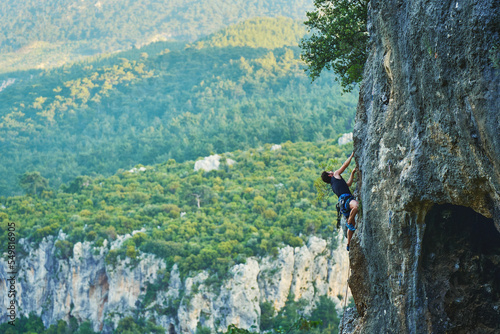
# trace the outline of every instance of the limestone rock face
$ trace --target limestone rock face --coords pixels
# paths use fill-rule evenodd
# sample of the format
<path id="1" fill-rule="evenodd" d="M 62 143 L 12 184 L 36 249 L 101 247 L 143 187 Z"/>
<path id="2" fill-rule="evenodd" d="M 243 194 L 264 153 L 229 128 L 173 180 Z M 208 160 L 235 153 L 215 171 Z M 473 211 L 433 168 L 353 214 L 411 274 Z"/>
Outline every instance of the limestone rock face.
<path id="1" fill-rule="evenodd" d="M 218 169 L 220 165 L 220 159 L 221 159 L 220 155 L 216 154 L 204 158 L 204 159 L 196 161 L 195 163 L 194 170 L 197 171 L 201 169 L 206 171 L 206 172 Z"/>
<path id="2" fill-rule="evenodd" d="M 217 154 L 213 155 L 211 155 L 195 162 L 194 169 L 195 171 L 202 170 L 206 171 L 207 172 L 214 170 L 218 170 L 221 165 L 221 156 Z M 225 163 L 229 166 L 236 164 L 236 161 L 232 159 L 228 158 L 225 159 Z"/>
<path id="3" fill-rule="evenodd" d="M 491 333 L 500 331 L 500 247 L 500 95 L 500 71 L 498 67 L 500 36 L 500 4 L 498 0 L 430 1 L 372 0 L 369 7 L 368 28 L 370 34 L 369 53 L 362 84 L 354 134 L 355 156 L 360 168 L 362 213 L 350 252 L 352 269 L 350 284 L 360 317 L 353 331 L 365 333 Z"/>
<path id="4" fill-rule="evenodd" d="M 203 271 L 192 277 L 181 279 L 177 265 L 172 268 L 168 285 L 160 287 L 153 301 L 145 305 L 145 297 L 148 284 L 158 284 L 158 273 L 165 269 L 164 262 L 150 254 L 141 254 L 134 260 L 128 258 L 111 263 L 105 260 L 111 250 L 119 248 L 131 235 L 120 236 L 109 245 L 105 244 L 101 247 L 94 247 L 88 242 L 76 243 L 73 248 L 73 256 L 67 259 L 57 256 L 56 242 L 67 237 L 61 232 L 58 237 L 47 237 L 36 249 L 20 240 L 20 245 L 28 251 L 28 255 L 21 261 L 17 286 L 20 313 L 26 315 L 32 312 L 41 317 L 46 326 L 74 317 L 80 322 L 91 321 L 96 332 L 111 333 L 121 318 L 139 313 L 148 319 L 152 317 L 170 333 L 195 333 L 199 326 L 209 328 L 213 331 L 224 332 L 231 323 L 243 329 L 259 329 L 261 312 L 260 305 L 264 302 L 271 302 L 277 311 L 283 307 L 291 292 L 296 300 L 303 299 L 309 301 L 309 311 L 321 296 L 328 295 L 341 307 L 337 296 L 343 294 L 347 278 L 348 260 L 341 234 L 329 242 L 312 236 L 307 244 L 299 248 L 286 247 L 280 250 L 277 257 L 250 258 L 243 264 L 237 265 L 230 269 L 228 277 L 218 284 L 209 283 L 209 274 Z M 0 302 L 6 307 L 9 302 L 7 295 L 7 265 L 2 258 L 0 262 Z"/>
<path id="5" fill-rule="evenodd" d="M 348 270 L 348 259 L 343 237 L 339 234 L 332 242 L 337 246 L 333 250 L 331 244 L 324 240 L 316 237 L 311 237 L 307 245 L 297 248 L 287 247 L 280 249 L 277 257 L 266 257 L 261 259 L 249 258 L 246 263 L 237 265 L 232 268 L 228 279 L 224 280 L 220 286 L 211 285 L 206 282 L 208 275 L 204 271 L 193 278 L 187 278 L 183 287 L 179 285 L 176 289 L 180 289 L 183 295 L 177 317 L 156 316 L 162 326 L 167 329 L 171 328 L 178 333 L 195 333 L 198 326 L 209 328 L 213 332 L 225 332 L 229 325 L 233 324 L 241 328 L 258 332 L 261 314 L 260 304 L 269 301 L 277 311 L 284 307 L 289 295 L 293 294 L 295 300 L 302 299 L 308 301 L 308 306 L 304 311 L 309 312 L 321 296 L 328 296 L 336 303 L 339 310 L 342 306 L 338 296 L 345 293 Z M 173 285 L 160 298 L 164 304 L 169 304 L 167 295 L 172 295 Z"/>
<path id="6" fill-rule="evenodd" d="M 350 133 L 346 133 L 341 136 L 338 140 L 338 145 L 340 146 L 344 145 L 353 141 L 353 134 L 352 132 Z"/>
<path id="7" fill-rule="evenodd" d="M 249 329 L 253 326 L 259 329 L 260 309 L 259 303 L 260 299 L 259 288 L 257 279 L 260 271 L 260 267 L 258 263 L 255 259 L 248 259 L 245 264 L 240 264 L 232 268 L 230 272 L 231 278 L 224 282 L 219 295 L 215 301 L 214 305 L 216 310 L 220 310 L 224 317 L 220 322 L 219 330 L 225 331 L 229 325 L 234 324 L 238 327 Z M 214 315 L 220 314 L 215 310 Z"/>
<path id="8" fill-rule="evenodd" d="M 56 240 L 65 240 L 65 235 L 61 232 L 58 238 L 50 237 L 44 239 L 37 249 L 32 249 L 22 262 L 18 272 L 18 305 L 21 313 L 27 315 L 32 312 L 41 317 L 46 326 L 56 323 L 60 319 L 67 321 L 71 315 L 81 322 L 88 320 L 92 322 L 96 331 L 103 330 L 104 321 L 110 312 L 118 312 L 124 315 L 131 315 L 141 291 L 147 282 L 152 282 L 156 279 L 157 271 L 165 267 L 164 263 L 147 254 L 142 254 L 138 260 L 138 265 L 131 265 L 129 258 L 112 267 L 106 264 L 105 257 L 109 251 L 106 247 L 94 248 L 88 242 L 75 244 L 73 250 L 73 257 L 66 259 L 57 258 L 55 244 Z M 0 284 L 0 294 L 3 306 L 10 302 L 5 292 L 6 284 Z M 5 283 L 3 279 L 6 275 L 6 263 L 2 260 L 0 264 L 0 282 Z M 115 243 L 121 242 L 131 236 L 127 235 L 122 237 Z M 25 249 L 31 247 L 25 244 Z"/>
<path id="9" fill-rule="evenodd" d="M 16 79 L 14 78 L 9 78 L 7 79 L 2 81 L 2 83 L 0 85 L 0 92 L 9 86 L 15 83 Z"/>

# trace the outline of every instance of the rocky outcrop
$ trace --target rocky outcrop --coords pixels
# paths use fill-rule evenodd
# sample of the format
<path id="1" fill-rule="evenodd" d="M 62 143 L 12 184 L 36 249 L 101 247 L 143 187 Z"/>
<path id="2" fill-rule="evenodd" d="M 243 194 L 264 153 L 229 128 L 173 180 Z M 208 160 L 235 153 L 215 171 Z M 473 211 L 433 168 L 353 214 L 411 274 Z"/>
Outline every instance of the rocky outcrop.
<path id="1" fill-rule="evenodd" d="M 187 278 L 184 285 L 179 281 L 176 288 L 172 287 L 158 298 L 158 304 L 168 305 L 176 290 L 180 288 L 183 296 L 177 316 L 156 316 L 157 320 L 165 328 L 173 328 L 178 333 L 195 333 L 197 326 L 209 328 L 212 332 L 224 332 L 231 323 L 242 329 L 259 331 L 261 311 L 261 303 L 270 302 L 278 312 L 284 306 L 291 293 L 296 300 L 306 300 L 308 307 L 303 311 L 307 313 L 314 307 L 320 296 L 328 296 L 341 308 L 339 296 L 345 294 L 345 281 L 347 277 L 348 263 L 345 241 L 339 234 L 333 242 L 337 247 L 333 249 L 327 241 L 311 236 L 307 245 L 299 248 L 286 247 L 281 249 L 276 257 L 254 258 L 247 259 L 246 263 L 237 265 L 231 269 L 229 277 L 218 288 L 206 283 L 208 276 L 205 271 L 192 278 Z"/>
<path id="2" fill-rule="evenodd" d="M 203 170 L 207 172 L 214 170 L 218 170 L 221 164 L 221 156 L 217 154 L 213 155 L 211 155 L 195 162 L 194 169 L 194 171 Z M 225 163 L 227 166 L 231 166 L 237 162 L 229 158 L 225 158 Z"/>
<path id="3" fill-rule="evenodd" d="M 18 307 L 20 313 L 27 316 L 32 312 L 41 317 L 46 326 L 56 323 L 60 319 L 68 321 L 70 316 L 81 322 L 88 320 L 92 322 L 96 331 L 103 330 L 104 321 L 108 319 L 118 321 L 120 317 L 113 319 L 111 313 L 129 315 L 136 308 L 135 304 L 147 283 L 154 282 L 158 271 L 165 268 L 164 262 L 149 254 L 141 254 L 136 264 L 132 264 L 129 257 L 113 266 L 106 264 L 105 258 L 110 249 L 118 248 L 131 235 L 121 236 L 108 247 L 94 247 L 88 242 L 76 243 L 73 248 L 73 256 L 67 260 L 56 255 L 57 249 L 55 245 L 57 240 L 65 240 L 65 234 L 61 232 L 57 238 L 51 237 L 45 238 L 36 249 L 22 242 L 19 244 L 29 252 L 21 262 L 17 277 Z M 7 277 L 7 264 L 1 260 L 0 265 L 0 294 L 3 305 L 8 305 L 9 301 L 6 291 L 5 277 Z"/>
<path id="4" fill-rule="evenodd" d="M 1 93 L 4 89 L 13 84 L 17 81 L 16 80 L 15 78 L 7 78 L 5 81 L 4 79 L 0 85 L 0 91 Z"/>
<path id="5" fill-rule="evenodd" d="M 243 329 L 259 328 L 261 312 L 260 305 L 264 302 L 271 302 L 277 310 L 281 310 L 291 292 L 296 300 L 302 299 L 308 302 L 305 312 L 310 311 L 320 296 L 328 295 L 340 306 L 339 295 L 343 294 L 349 265 L 342 235 L 329 242 L 312 236 L 306 246 L 294 248 L 288 247 L 281 249 L 276 257 L 250 258 L 244 263 L 231 268 L 228 277 L 219 283 L 210 282 L 208 272 L 202 272 L 193 277 L 188 277 L 182 280 L 176 265 L 171 270 L 168 285 L 161 285 L 153 301 L 146 301 L 145 296 L 149 285 L 159 284 L 161 272 L 165 270 L 165 263 L 151 254 L 141 254 L 135 259 L 128 258 L 117 261 L 105 261 L 111 250 L 118 249 L 131 235 L 120 236 L 109 245 L 105 244 L 101 247 L 95 247 L 89 242 L 75 243 L 71 257 L 65 258 L 58 255 L 56 243 L 67 238 L 63 232 L 57 238 L 48 237 L 36 248 L 22 241 L 18 244 L 29 252 L 21 262 L 18 277 L 18 311 L 26 316 L 32 312 L 41 317 L 46 327 L 62 319 L 68 321 L 71 316 L 80 322 L 91 321 L 95 331 L 110 332 L 116 327 L 120 319 L 127 316 L 136 316 L 138 311 L 147 319 L 152 318 L 171 333 L 195 333 L 198 326 L 209 328 L 213 331 L 224 332 L 231 323 Z M 8 305 L 7 288 L 7 264 L 0 260 L 0 294 L 4 306 Z"/>
<path id="6" fill-rule="evenodd" d="M 500 331 L 500 235 L 497 231 L 500 227 L 500 72 L 498 64 L 500 37 L 500 4 L 497 0 L 457 1 L 428 1 L 374 0 L 370 2 L 368 30 L 370 34 L 369 55 L 362 84 L 354 134 L 355 154 L 360 170 L 362 214 L 350 253 L 352 269 L 350 284 L 360 318 L 356 320 L 355 333 L 491 333 Z"/>
<path id="7" fill-rule="evenodd" d="M 346 133 L 341 136 L 338 140 L 338 145 L 341 146 L 345 145 L 353 141 L 353 134 L 352 132 L 350 133 Z"/>

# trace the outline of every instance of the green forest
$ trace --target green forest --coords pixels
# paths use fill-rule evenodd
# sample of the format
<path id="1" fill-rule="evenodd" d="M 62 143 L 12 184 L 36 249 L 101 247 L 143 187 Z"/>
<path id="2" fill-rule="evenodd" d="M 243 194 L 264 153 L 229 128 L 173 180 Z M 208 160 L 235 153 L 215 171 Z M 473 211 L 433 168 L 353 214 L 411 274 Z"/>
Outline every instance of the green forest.
<path id="1" fill-rule="evenodd" d="M 4 72 L 7 64 L 10 68 L 19 68 L 26 65 L 51 67 L 82 57 L 138 47 L 157 41 L 175 40 L 191 42 L 225 27 L 258 16 L 276 17 L 280 16 L 300 20 L 304 20 L 306 11 L 312 8 L 312 0 L 279 0 L 275 1 L 243 0 L 114 0 L 92 1 L 64 0 L 5 0 L 0 2 L 0 56 L 0 72 Z"/>
<path id="2" fill-rule="evenodd" d="M 332 139 L 316 143 L 284 143 L 281 149 L 271 150 L 271 145 L 267 144 L 259 148 L 222 154 L 220 169 L 212 171 L 194 170 L 194 161 L 178 163 L 172 159 L 162 164 L 144 167 L 139 165 L 129 171 L 123 170 L 108 178 L 80 176 L 58 190 L 43 189 L 40 194 L 12 197 L 0 197 L 0 245 L 7 246 L 7 223 L 16 223 L 17 239 L 24 238 L 36 245 L 49 235 L 57 236 L 60 230 L 68 235 L 66 240 L 56 242 L 60 258 L 71 258 L 74 243 L 88 241 L 102 247 L 104 240 L 113 241 L 117 236 L 144 229 L 125 242 L 122 249 L 110 251 L 107 260 L 110 265 L 126 257 L 136 259 L 139 251 L 155 254 L 166 261 L 170 269 L 177 262 L 182 276 L 201 270 L 207 270 L 222 277 L 229 267 L 244 260 L 248 256 L 262 256 L 268 254 L 277 254 L 278 248 L 288 245 L 295 247 L 302 246 L 309 235 L 318 235 L 328 238 L 334 231 L 332 222 L 335 218 L 327 200 L 318 201 L 314 183 L 321 171 L 318 166 L 325 162 L 342 161 L 351 153 L 352 144 L 338 147 Z"/>
<path id="3" fill-rule="evenodd" d="M 140 231 L 124 242 L 121 248 L 110 250 L 106 258 L 107 265 L 112 266 L 128 258 L 133 266 L 137 262 L 141 252 L 153 253 L 165 261 L 167 266 L 158 283 L 149 286 L 142 307 L 147 307 L 159 289 L 167 289 L 172 264 L 177 263 L 182 276 L 192 275 L 201 270 L 208 270 L 215 285 L 223 279 L 231 266 L 244 262 L 247 257 L 277 254 L 279 248 L 287 245 L 301 247 L 311 234 L 330 238 L 334 232 L 335 212 L 328 203 L 335 203 L 336 197 L 317 202 L 314 184 L 321 172 L 320 165 L 341 163 L 352 152 L 352 144 L 338 147 L 333 139 L 314 143 L 284 143 L 280 149 L 274 149 L 269 143 L 258 148 L 227 153 L 221 156 L 219 169 L 207 172 L 194 169 L 194 161 L 178 163 L 172 159 L 164 163 L 150 166 L 139 165 L 129 171 L 121 171 L 110 177 L 79 177 L 58 190 L 43 190 L 40 194 L 0 198 L 0 245 L 7 246 L 7 225 L 15 222 L 17 238 L 24 238 L 34 247 L 45 237 L 58 235 L 60 230 L 67 234 L 66 238 L 55 242 L 59 259 L 71 258 L 75 242 L 91 242 L 96 247 L 108 247 L 120 235 Z M 263 328 L 272 328 L 278 324 L 290 326 L 293 317 L 278 314 L 275 319 L 269 305 L 263 305 Z M 75 332 L 63 320 L 46 333 L 66 333 Z M 297 306 L 291 302 L 282 312 L 298 315 Z M 34 326 L 40 321 L 35 317 L 29 321 L 25 319 L 25 325 Z M 324 300 L 326 306 L 335 309 L 331 301 Z M 325 323 L 325 329 L 336 322 Z M 17 256 L 24 256 L 19 248 Z M 159 312 L 173 311 L 168 308 Z"/>
<path id="4" fill-rule="evenodd" d="M 313 235 L 329 238 L 335 234 L 335 197 L 318 179 L 322 169 L 342 163 L 353 150 L 352 144 L 337 146 L 339 136 L 353 129 L 358 92 L 343 94 L 332 72 L 324 72 L 313 83 L 307 75 L 298 44 L 308 31 L 301 21 L 312 6 L 312 1 L 144 0 L 62 1 L 5 0 L 0 5 L 0 174 L 6 177 L 0 178 L 0 252 L 8 245 L 8 225 L 15 223 L 17 240 L 24 238 L 29 247 L 37 247 L 44 238 L 55 238 L 56 258 L 71 259 L 76 242 L 90 242 L 96 249 L 107 248 L 106 265 L 112 267 L 124 261 L 135 267 L 144 253 L 154 254 L 167 264 L 156 282 L 147 286 L 134 317 L 122 317 L 114 333 L 165 333 L 165 329 L 139 314 L 153 306 L 159 314 L 176 314 L 182 296 L 167 306 L 153 303 L 159 290 L 168 288 L 171 269 L 177 263 L 182 279 L 208 270 L 208 284 L 215 290 L 233 265 L 245 262 L 248 257 L 276 255 L 282 246 L 300 247 Z M 285 307 L 276 313 L 271 303 L 261 303 L 261 331 L 297 333 L 304 302 L 290 296 Z M 40 317 L 33 314 L 17 319 L 15 332 L 6 323 L 0 325 L 0 333 L 94 333 L 91 324 L 71 317 L 45 328 Z M 308 333 L 337 333 L 339 320 L 332 300 L 322 297 L 308 318 L 316 324 Z M 220 168 L 211 171 L 195 170 L 195 161 L 214 154 L 220 154 Z M 118 249 L 111 249 L 110 244 L 125 234 L 132 234 Z M 26 256 L 26 249 L 17 247 L 18 260 Z M 209 328 L 199 327 L 196 334 L 209 334 Z"/>
<path id="5" fill-rule="evenodd" d="M 312 84 L 305 74 L 298 47 L 290 46 L 305 30 L 293 20 L 283 19 L 254 19 L 227 29 L 191 44 L 175 42 L 159 42 L 142 48 L 95 58 L 55 69 L 22 71 L 0 75 L 0 83 L 15 78 L 15 82 L 0 90 L 0 174 L 9 176 L 0 180 L 0 195 L 21 195 L 20 180 L 25 173 L 39 172 L 48 182 L 48 187 L 55 189 L 81 175 L 111 175 L 121 168 L 130 168 L 137 164 L 156 164 L 172 159 L 181 162 L 208 155 L 261 146 L 266 143 L 274 143 L 324 140 L 352 130 L 355 114 L 356 94 L 340 95 L 341 88 L 334 83 L 334 75 L 326 73 Z M 257 47 L 256 40 L 263 40 L 269 48 Z"/>

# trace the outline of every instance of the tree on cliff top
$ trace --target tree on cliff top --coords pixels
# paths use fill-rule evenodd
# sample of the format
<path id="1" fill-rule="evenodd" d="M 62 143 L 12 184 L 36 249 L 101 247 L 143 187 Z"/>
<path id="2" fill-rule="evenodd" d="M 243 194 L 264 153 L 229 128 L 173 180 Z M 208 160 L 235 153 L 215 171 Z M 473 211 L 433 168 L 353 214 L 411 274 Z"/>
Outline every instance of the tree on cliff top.
<path id="1" fill-rule="evenodd" d="M 301 57 L 308 65 L 308 74 L 314 80 L 318 77 L 323 69 L 332 70 L 336 73 L 345 92 L 351 91 L 356 83 L 359 83 L 362 79 L 363 68 L 367 58 L 366 46 L 368 41 L 367 22 L 367 14 L 368 0 L 315 0 L 316 11 L 306 13 L 308 18 L 305 23 L 312 34 L 301 41 L 300 45 L 303 50 Z"/>

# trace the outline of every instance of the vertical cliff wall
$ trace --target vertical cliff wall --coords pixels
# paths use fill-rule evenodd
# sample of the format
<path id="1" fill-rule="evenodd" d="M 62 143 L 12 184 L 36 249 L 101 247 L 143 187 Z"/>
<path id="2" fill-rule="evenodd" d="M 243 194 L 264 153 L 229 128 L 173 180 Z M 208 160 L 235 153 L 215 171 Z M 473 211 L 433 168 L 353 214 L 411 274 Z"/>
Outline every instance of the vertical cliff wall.
<path id="1" fill-rule="evenodd" d="M 430 0 L 374 0 L 370 2 L 368 30 L 370 34 L 369 55 L 365 70 L 354 134 L 356 158 L 360 168 L 362 214 L 350 253 L 352 270 L 350 284 L 360 317 L 356 322 L 356 333 L 491 333 L 500 331 L 500 165 L 500 71 L 498 67 L 500 35 L 500 0 L 468 0 L 452 1 Z"/>

